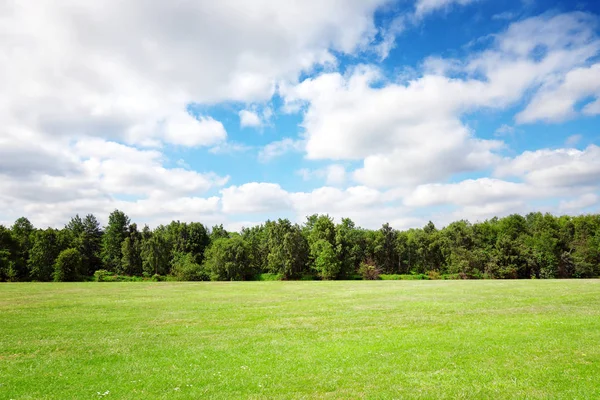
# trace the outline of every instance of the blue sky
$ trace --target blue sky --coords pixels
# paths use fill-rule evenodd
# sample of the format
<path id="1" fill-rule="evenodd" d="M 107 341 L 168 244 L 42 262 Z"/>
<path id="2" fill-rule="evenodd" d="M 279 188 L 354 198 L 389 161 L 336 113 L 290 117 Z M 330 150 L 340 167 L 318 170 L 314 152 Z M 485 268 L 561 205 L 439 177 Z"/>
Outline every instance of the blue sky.
<path id="1" fill-rule="evenodd" d="M 233 230 L 283 216 L 301 223 L 311 213 L 327 213 L 336 218 L 349 216 L 362 226 L 375 228 L 388 221 L 398 229 L 421 226 L 430 220 L 440 226 L 457 219 L 479 220 L 519 212 L 541 211 L 567 215 L 600 211 L 600 3 L 592 1 L 490 0 L 353 0 L 275 1 L 265 0 L 190 1 L 175 7 L 167 1 L 108 0 L 99 4 L 63 0 L 44 5 L 28 0 L 11 4 L 0 19 L 0 84 L 6 89 L 0 98 L 0 222 L 7 225 L 23 214 L 38 226 L 62 226 L 73 214 L 95 213 L 102 222 L 115 207 L 123 210 L 140 224 L 158 225 L 175 219 L 224 225 Z"/>

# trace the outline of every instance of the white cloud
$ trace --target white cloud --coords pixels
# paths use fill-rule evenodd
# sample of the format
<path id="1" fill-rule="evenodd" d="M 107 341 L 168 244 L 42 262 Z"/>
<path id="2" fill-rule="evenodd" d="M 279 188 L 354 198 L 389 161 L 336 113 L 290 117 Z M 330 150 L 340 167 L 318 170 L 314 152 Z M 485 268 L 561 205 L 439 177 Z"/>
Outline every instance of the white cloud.
<path id="1" fill-rule="evenodd" d="M 279 157 L 289 152 L 295 151 L 297 152 L 302 150 L 304 145 L 302 141 L 289 138 L 284 138 L 284 139 L 277 141 L 272 142 L 266 145 L 259 153 L 258 159 L 262 162 L 268 162 L 274 158 Z"/>
<path id="2" fill-rule="evenodd" d="M 500 136 L 511 135 L 515 133 L 515 128 L 512 126 L 506 124 L 502 124 L 495 132 L 495 136 Z"/>
<path id="3" fill-rule="evenodd" d="M 324 179 L 326 184 L 330 186 L 339 186 L 343 185 L 346 181 L 347 177 L 346 169 L 343 165 L 337 164 L 332 164 L 324 168 L 314 170 L 310 170 L 306 168 L 303 168 L 297 171 L 297 174 L 301 176 L 305 181 L 311 180 L 313 178 Z"/>
<path id="4" fill-rule="evenodd" d="M 472 179 L 450 184 L 430 184 L 418 186 L 412 193 L 404 198 L 404 204 L 408 206 L 417 207 L 421 207 L 445 204 L 467 206 L 473 206 L 488 203 L 501 203 L 535 197 L 543 195 L 527 184 L 511 182 L 488 178 L 482 178 L 473 180 Z"/>
<path id="5" fill-rule="evenodd" d="M 336 73 L 324 74 L 314 79 L 306 80 L 288 93 L 287 101 L 309 100 L 310 105 L 305 114 L 303 125 L 306 130 L 306 149 L 308 158 L 341 160 L 346 159 L 364 160 L 364 167 L 355 172 L 355 178 L 362 183 L 375 186 L 391 186 L 399 184 L 410 184 L 446 178 L 454 173 L 485 167 L 491 164 L 495 158 L 493 151 L 502 147 L 502 142 L 476 139 L 458 119 L 457 110 L 461 104 L 453 104 L 453 99 L 460 101 L 460 95 L 452 97 L 444 94 L 465 92 L 460 84 L 439 76 L 430 76 L 411 82 L 407 85 L 389 84 L 380 89 L 370 86 L 381 77 L 377 70 L 370 67 L 358 68 L 349 78 Z"/>
<path id="6" fill-rule="evenodd" d="M 559 209 L 563 212 L 580 212 L 585 209 L 598 204 L 600 201 L 600 196 L 594 193 L 588 193 L 571 200 L 560 201 Z"/>
<path id="7" fill-rule="evenodd" d="M 517 123 L 530 123 L 540 120 L 550 122 L 559 122 L 576 116 L 575 104 L 582 99 L 590 96 L 594 96 L 597 102 L 600 95 L 600 63 L 587 67 L 574 69 L 566 74 L 559 82 L 549 82 L 536 94 L 525 110 L 524 110 L 516 116 Z M 586 114 L 593 115 L 598 113 L 595 109 L 595 105 L 588 105 L 582 110 Z"/>
<path id="8" fill-rule="evenodd" d="M 245 152 L 251 150 L 253 146 L 244 145 L 246 144 L 230 141 L 226 141 L 228 142 L 223 142 L 216 145 L 210 148 L 209 152 L 213 154 L 227 154 L 232 155 L 230 154 Z"/>
<path id="9" fill-rule="evenodd" d="M 61 226 L 72 214 L 93 212 L 103 219 L 116 207 L 143 223 L 159 224 L 176 219 L 235 225 L 236 214 L 294 213 L 300 221 L 313 212 L 350 217 L 365 227 L 376 227 L 386 220 L 399 228 L 422 225 L 432 213 L 423 207 L 448 205 L 460 207 L 442 218 L 478 218 L 528 209 L 530 199 L 552 198 L 561 204 L 554 209 L 573 210 L 597 200 L 600 152 L 595 145 L 583 150 L 566 149 L 529 151 L 511 159 L 500 159 L 503 141 L 480 139 L 462 117 L 479 109 L 501 110 L 532 97 L 516 122 L 561 120 L 575 115 L 600 113 L 597 85 L 598 65 L 589 65 L 600 49 L 593 17 L 584 13 L 548 14 L 515 23 L 491 39 L 488 49 L 461 60 L 429 58 L 418 72 L 390 79 L 374 66 L 349 67 L 346 74 L 335 73 L 336 54 L 377 53 L 382 60 L 394 46 L 394 37 L 414 20 L 400 16 L 378 30 L 374 24 L 374 11 L 388 0 L 310 0 L 282 5 L 268 0 L 245 1 L 239 0 L 185 2 L 176 7 L 164 2 L 106 0 L 100 3 L 59 0 L 49 4 L 26 0 L 6 4 L 0 14 L 0 146 L 0 219 L 28 215 L 36 225 Z M 258 158 L 264 162 L 291 152 L 305 152 L 307 158 L 333 162 L 323 169 L 300 172 L 307 177 L 324 179 L 326 186 L 306 191 L 288 192 L 276 183 L 251 182 L 221 189 L 220 195 L 211 195 L 227 183 L 229 176 L 191 170 L 184 162 L 173 168 L 163 152 L 163 144 L 207 148 L 214 153 L 242 152 L 250 147 L 228 140 L 224 124 L 207 115 L 193 116 L 187 112 L 189 104 L 214 105 L 222 101 L 235 102 L 242 126 L 263 127 L 273 117 L 270 100 L 277 89 L 285 101 L 285 108 L 302 111 L 304 131 L 300 138 L 282 138 L 263 147 Z M 420 17 L 469 0 L 419 0 L 414 9 Z M 458 173 L 482 170 L 494 168 L 497 177 L 446 183 Z M 345 160 L 363 162 L 359 169 L 347 172 Z M 298 76 L 310 76 L 315 69 L 324 72 L 298 83 Z M 578 102 L 589 97 L 597 99 L 577 110 Z M 350 178 L 361 184 L 343 189 Z M 501 179 L 515 176 L 517 183 Z"/>
<path id="10" fill-rule="evenodd" d="M 566 146 L 572 147 L 576 145 L 582 140 L 583 136 L 580 134 L 570 135 L 566 140 L 565 143 Z"/>
<path id="11" fill-rule="evenodd" d="M 241 127 L 259 127 L 262 125 L 262 121 L 260 117 L 256 112 L 247 110 L 243 110 L 239 112 L 240 124 Z"/>
<path id="12" fill-rule="evenodd" d="M 311 70 L 314 66 L 335 62 L 333 51 L 352 53 L 364 48 L 376 34 L 372 13 L 387 0 L 350 0 L 342 5 L 336 0 L 310 0 L 282 5 L 268 0 L 186 1 L 176 7 L 165 1 L 130 0 L 126 4 L 116 0 L 107 0 L 100 3 L 60 0 L 50 3 L 24 0 L 5 4 L 0 17 L 0 63 L 0 86 L 3 90 L 0 106 L 0 123 L 3 127 L 14 124 L 51 135 L 82 136 L 93 135 L 137 144 L 154 145 L 163 140 L 185 145 L 212 144 L 224 134 L 214 121 L 201 118 L 199 124 L 181 116 L 189 103 L 212 103 L 230 100 L 248 102 L 268 100 L 274 92 L 276 83 L 281 80 L 294 80 L 300 72 Z"/>
<path id="13" fill-rule="evenodd" d="M 65 144 L 63 151 L 49 154 L 58 159 L 65 154 L 68 162 L 56 169 L 48 168 L 44 171 L 35 169 L 24 169 L 27 179 L 11 170 L 0 169 L 0 208 L 5 218 L 13 219 L 24 214 L 38 225 L 60 226 L 76 213 L 85 214 L 90 212 L 97 213 L 100 218 L 104 218 L 115 208 L 120 208 L 133 216 L 144 218 L 144 222 L 166 221 L 179 216 L 194 219 L 203 213 L 208 216 L 218 211 L 215 205 L 220 200 L 216 197 L 210 198 L 201 197 L 210 189 L 223 186 L 229 179 L 213 173 L 200 173 L 182 168 L 169 168 L 164 166 L 165 161 L 162 154 L 155 150 L 143 150 L 117 143 L 94 138 L 80 140 L 71 145 Z M 10 141 L 8 149 L 14 148 Z"/>
<path id="14" fill-rule="evenodd" d="M 222 198 L 222 206 L 223 212 L 231 214 L 240 213 L 252 213 L 275 212 L 283 210 L 289 207 L 290 203 L 289 194 L 285 191 L 277 184 L 252 182 L 239 186 L 232 186 L 221 190 Z"/>
<path id="15" fill-rule="evenodd" d="M 495 175 L 502 177 L 514 176 L 523 178 L 525 181 L 541 187 L 561 187 L 566 188 L 600 186 L 600 147 L 591 144 L 585 150 L 569 149 L 558 149 L 554 150 L 546 149 L 525 152 L 513 159 L 507 160 L 496 168 Z"/>
<path id="16" fill-rule="evenodd" d="M 461 121 L 461 116 L 466 112 L 484 108 L 502 109 L 518 102 L 527 92 L 568 73 L 573 68 L 584 64 L 600 50 L 600 42 L 594 32 L 592 17 L 581 12 L 554 16 L 545 15 L 514 23 L 504 32 L 495 36 L 490 48 L 464 61 L 437 59 L 435 71 L 426 70 L 425 74 L 404 84 L 388 82 L 378 69 L 372 66 L 358 66 L 346 75 L 327 73 L 305 80 L 294 87 L 281 87 L 288 108 L 304 107 L 304 119 L 302 125 L 305 129 L 306 153 L 308 159 L 363 160 L 364 166 L 354 172 L 354 178 L 362 184 L 380 187 L 400 185 L 417 185 L 446 179 L 458 173 L 489 168 L 500 160 L 495 153 L 504 147 L 502 141 L 477 139 L 470 128 Z M 451 77 L 460 71 L 461 78 Z"/>
<path id="17" fill-rule="evenodd" d="M 165 131 L 165 138 L 167 142 L 191 147 L 200 146 L 210 146 L 226 140 L 227 134 L 224 127 L 221 122 L 217 121 L 210 117 L 204 117 L 196 118 L 186 113 L 179 113 L 177 116 L 173 117 L 166 122 Z"/>
<path id="18" fill-rule="evenodd" d="M 455 4 L 460 5 L 466 5 L 474 2 L 478 0 L 417 0 L 415 4 L 415 15 L 419 18 L 425 15 L 442 9 L 446 9 Z"/>

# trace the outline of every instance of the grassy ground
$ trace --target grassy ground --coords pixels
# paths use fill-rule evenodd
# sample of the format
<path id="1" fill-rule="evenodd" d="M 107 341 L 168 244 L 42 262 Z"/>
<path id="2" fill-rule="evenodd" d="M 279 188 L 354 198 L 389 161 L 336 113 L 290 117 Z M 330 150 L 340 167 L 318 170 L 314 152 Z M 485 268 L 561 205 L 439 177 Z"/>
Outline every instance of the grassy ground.
<path id="1" fill-rule="evenodd" d="M 556 281 L 451 281 L 156 283 L 0 284 L 0 399 L 29 399 L 158 398 L 163 399 L 230 398 L 374 398 L 478 398 L 585 399 L 600 398 L 600 281 L 584 280 Z"/>

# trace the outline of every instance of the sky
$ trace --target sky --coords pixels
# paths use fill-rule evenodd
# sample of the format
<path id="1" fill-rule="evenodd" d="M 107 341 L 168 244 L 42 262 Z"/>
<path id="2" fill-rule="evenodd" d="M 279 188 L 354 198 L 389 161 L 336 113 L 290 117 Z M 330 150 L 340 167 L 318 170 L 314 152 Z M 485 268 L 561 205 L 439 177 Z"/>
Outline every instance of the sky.
<path id="1" fill-rule="evenodd" d="M 123 0 L 83 1 L 0 0 L 0 223 L 9 226 L 22 215 L 39 227 L 62 227 L 73 216 L 94 213 L 103 224 L 112 210 L 121 209 L 140 225 L 156 226 L 175 220 L 223 225 L 232 231 L 271 219 L 287 218 L 300 223 L 316 212 L 336 218 L 349 217 L 364 228 L 377 228 L 387 221 L 397 230 L 423 226 L 431 219 L 438 227 L 463 218 L 475 222 L 498 216 L 536 211 L 575 215 L 600 211 L 600 1 L 496 0 Z"/>

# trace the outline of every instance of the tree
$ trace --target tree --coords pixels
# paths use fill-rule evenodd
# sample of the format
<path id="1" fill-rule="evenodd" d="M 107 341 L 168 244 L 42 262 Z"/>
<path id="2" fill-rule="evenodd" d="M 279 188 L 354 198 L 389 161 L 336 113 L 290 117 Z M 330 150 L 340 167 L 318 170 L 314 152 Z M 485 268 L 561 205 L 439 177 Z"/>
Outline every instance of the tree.
<path id="1" fill-rule="evenodd" d="M 194 255 L 191 253 L 175 253 L 172 263 L 171 275 L 182 281 L 199 281 L 208 280 L 208 276 L 200 264 L 196 263 Z"/>
<path id="2" fill-rule="evenodd" d="M 137 225 L 134 223 L 129 226 L 127 234 L 122 243 L 121 250 L 122 256 L 120 273 L 124 273 L 130 275 L 138 275 L 142 273 L 142 257 L 141 253 L 142 245 L 141 241 L 142 237 L 137 229 Z"/>
<path id="3" fill-rule="evenodd" d="M 59 232 L 51 228 L 47 228 L 49 229 L 36 231 L 32 236 L 32 247 L 29 253 L 28 265 L 31 279 L 39 281 L 51 281 L 53 277 L 55 262 L 62 248 L 60 243 Z"/>
<path id="4" fill-rule="evenodd" d="M 341 267 L 341 264 L 331 243 L 324 239 L 320 239 L 313 245 L 314 253 L 316 256 L 313 268 L 317 271 L 318 275 L 321 279 L 334 279 L 337 277 Z"/>
<path id="5" fill-rule="evenodd" d="M 348 218 L 343 218 L 341 223 L 335 226 L 335 248 L 338 259 L 340 263 L 340 276 L 347 277 L 357 272 L 361 265 L 361 262 L 366 259 L 365 254 L 365 243 L 361 230 L 357 229 L 353 221 Z"/>
<path id="6" fill-rule="evenodd" d="M 81 275 L 82 261 L 82 257 L 78 250 L 74 248 L 69 248 L 59 253 L 54 266 L 54 272 L 53 277 L 55 282 L 65 282 L 76 281 L 80 279 Z"/>
<path id="7" fill-rule="evenodd" d="M 79 251 L 82 255 L 83 269 L 84 274 L 89 275 L 93 275 L 94 272 L 102 267 L 101 253 L 102 249 L 102 231 L 99 222 L 93 214 L 87 214 L 83 221 L 83 230 L 81 234 Z"/>
<path id="8" fill-rule="evenodd" d="M 218 225 L 216 225 L 212 227 L 210 235 L 210 241 L 214 241 L 220 238 L 227 238 L 229 237 L 229 233 L 225 230 L 222 224 Z"/>
<path id="9" fill-rule="evenodd" d="M 0 281 L 11 281 L 16 279 L 16 275 L 15 260 L 18 254 L 18 246 L 12 235 L 12 231 L 1 225 L 0 226 Z"/>
<path id="10" fill-rule="evenodd" d="M 319 276 L 325 279 L 334 279 L 341 269 L 341 265 L 336 255 L 335 248 L 335 225 L 332 218 L 327 215 L 312 215 L 307 218 L 307 222 L 304 229 L 304 233 L 309 247 L 310 258 L 309 263 Z M 325 260 L 329 260 L 333 263 L 328 266 L 325 265 Z"/>
<path id="11" fill-rule="evenodd" d="M 102 259 L 104 264 L 104 268 L 112 272 L 117 272 L 122 271 L 122 243 L 127 235 L 127 231 L 130 221 L 128 217 L 123 212 L 115 209 L 110 215 L 107 227 L 105 229 L 102 242 Z"/>
<path id="12" fill-rule="evenodd" d="M 300 276 L 305 270 L 308 257 L 308 245 L 299 226 L 291 223 L 288 219 L 280 219 L 276 222 L 268 222 L 266 227 L 268 248 L 267 267 L 270 272 L 281 275 L 284 279 L 288 279 Z"/>
<path id="13" fill-rule="evenodd" d="M 150 232 L 148 227 L 146 226 L 142 233 L 142 246 L 141 251 L 143 271 L 149 274 L 154 274 L 165 275 L 169 273 L 171 250 L 170 242 L 167 240 L 166 229 L 162 226 L 158 227 L 154 232 Z"/>
<path id="14" fill-rule="evenodd" d="M 246 243 L 240 235 L 235 235 L 230 238 L 217 238 L 206 251 L 205 268 L 209 275 L 211 280 L 218 280 L 222 281 L 233 280 L 247 280 L 252 278 L 253 272 L 249 267 L 249 252 Z"/>
<path id="15" fill-rule="evenodd" d="M 375 237 L 374 259 L 376 266 L 384 272 L 382 273 L 390 274 L 399 272 L 399 257 L 397 252 L 396 231 L 387 223 L 382 226 Z"/>
<path id="16" fill-rule="evenodd" d="M 69 221 L 65 228 L 69 240 L 68 247 L 77 248 L 82 256 L 82 274 L 89 276 L 102 267 L 101 253 L 102 249 L 102 233 L 99 222 L 93 214 L 87 214 L 83 220 L 77 215 Z"/>
<path id="17" fill-rule="evenodd" d="M 27 267 L 27 261 L 29 258 L 29 253 L 31 246 L 31 236 L 35 229 L 34 227 L 28 219 L 24 217 L 19 217 L 11 227 L 12 235 L 17 245 L 17 251 L 14 259 L 13 270 L 14 275 L 13 279 L 26 279 L 29 275 Z"/>

